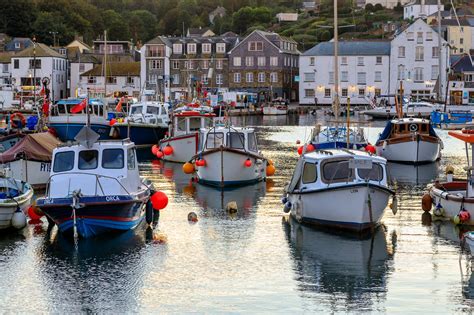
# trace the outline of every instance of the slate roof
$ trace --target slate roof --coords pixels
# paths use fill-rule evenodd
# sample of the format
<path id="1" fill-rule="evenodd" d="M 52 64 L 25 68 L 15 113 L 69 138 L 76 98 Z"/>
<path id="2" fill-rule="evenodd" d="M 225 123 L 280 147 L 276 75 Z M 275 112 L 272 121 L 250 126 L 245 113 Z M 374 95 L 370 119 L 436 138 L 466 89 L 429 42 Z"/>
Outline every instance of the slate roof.
<path id="1" fill-rule="evenodd" d="M 100 63 L 100 60 L 94 55 L 90 53 L 86 53 L 80 54 L 80 53 L 70 60 L 71 63 L 93 63 L 97 64 Z"/>
<path id="2" fill-rule="evenodd" d="M 60 54 L 46 45 L 41 43 L 37 43 L 36 46 L 36 51 L 35 53 L 36 57 L 49 57 L 66 58 L 66 56 Z M 16 54 L 15 57 L 33 57 L 34 55 L 33 50 L 35 49 L 34 45 L 32 45 L 27 48 Z"/>
<path id="3" fill-rule="evenodd" d="M 28 47 L 33 45 L 33 41 L 30 38 L 16 37 L 9 42 L 5 44 L 5 51 L 19 51 L 24 49 Z M 15 43 L 20 43 L 20 48 L 15 48 Z"/>
<path id="4" fill-rule="evenodd" d="M 140 76 L 140 62 L 122 62 L 118 63 L 113 63 L 107 64 L 107 76 Z M 103 76 L 103 69 L 102 65 L 96 65 L 94 68 L 81 74 L 81 76 Z"/>
<path id="5" fill-rule="evenodd" d="M 338 54 L 341 56 L 355 56 L 390 55 L 390 48 L 391 46 L 390 41 L 340 41 L 338 45 Z M 334 42 L 323 42 L 316 45 L 302 54 L 304 56 L 334 56 Z"/>
<path id="6" fill-rule="evenodd" d="M 471 72 L 473 72 L 474 70 L 474 66 L 471 62 L 471 60 L 468 55 L 464 54 L 456 61 L 452 64 L 451 68 L 456 72 L 461 73 L 466 71 Z M 474 59 L 474 56 L 471 57 Z"/>
<path id="7" fill-rule="evenodd" d="M 0 63 L 10 63 L 11 61 L 11 59 L 14 54 L 13 52 L 1 52 L 0 55 Z"/>
<path id="8" fill-rule="evenodd" d="M 441 25 L 444 26 L 471 26 L 471 25 L 467 19 L 464 19 L 460 18 L 459 21 L 459 25 L 458 22 L 455 18 L 453 19 L 445 19 L 441 20 Z"/>

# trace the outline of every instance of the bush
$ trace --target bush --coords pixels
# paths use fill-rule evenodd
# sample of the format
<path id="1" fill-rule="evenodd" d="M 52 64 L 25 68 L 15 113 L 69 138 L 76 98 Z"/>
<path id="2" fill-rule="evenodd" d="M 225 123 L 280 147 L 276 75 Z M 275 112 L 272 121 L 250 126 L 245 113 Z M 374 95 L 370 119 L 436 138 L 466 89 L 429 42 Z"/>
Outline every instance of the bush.
<path id="1" fill-rule="evenodd" d="M 373 8 L 374 12 L 379 11 L 384 9 L 384 7 L 379 3 L 377 3 Z"/>
<path id="2" fill-rule="evenodd" d="M 369 12 L 373 12 L 374 10 L 374 6 L 370 3 L 368 4 L 366 4 L 365 9 L 365 10 Z"/>

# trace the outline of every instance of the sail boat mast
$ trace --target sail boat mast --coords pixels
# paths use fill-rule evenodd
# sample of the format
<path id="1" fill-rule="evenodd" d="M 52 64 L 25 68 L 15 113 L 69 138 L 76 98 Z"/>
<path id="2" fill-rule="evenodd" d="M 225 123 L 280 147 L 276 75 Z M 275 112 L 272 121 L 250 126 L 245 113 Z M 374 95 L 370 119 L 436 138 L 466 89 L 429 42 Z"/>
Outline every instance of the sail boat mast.
<path id="1" fill-rule="evenodd" d="M 442 87 L 441 82 L 442 82 L 441 78 L 442 74 L 442 47 L 441 26 L 441 0 L 437 0 L 437 9 L 438 29 L 438 60 L 439 64 L 438 67 L 438 89 L 437 94 L 439 102 L 440 101 L 442 100 Z"/>
<path id="2" fill-rule="evenodd" d="M 104 59 L 103 61 L 104 65 L 103 70 L 104 68 L 104 105 L 103 114 L 104 118 L 107 118 L 106 107 L 107 109 L 107 30 L 104 30 Z"/>
<path id="3" fill-rule="evenodd" d="M 338 15 L 337 0 L 334 0 L 334 73 L 335 91 L 334 98 L 333 103 L 334 101 L 334 107 L 333 111 L 336 118 L 336 122 L 337 124 L 339 113 L 339 89 L 338 56 Z"/>

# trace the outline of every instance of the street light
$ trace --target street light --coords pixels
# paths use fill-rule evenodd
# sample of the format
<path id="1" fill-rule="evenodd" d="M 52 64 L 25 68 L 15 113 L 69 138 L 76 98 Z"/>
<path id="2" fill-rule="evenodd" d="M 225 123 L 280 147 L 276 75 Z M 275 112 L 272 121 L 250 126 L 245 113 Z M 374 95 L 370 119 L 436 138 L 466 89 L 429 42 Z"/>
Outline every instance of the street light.
<path id="1" fill-rule="evenodd" d="M 53 35 L 53 47 L 57 46 L 56 45 L 56 36 L 58 33 L 59 32 L 51 31 L 48 33 L 51 35 Z"/>

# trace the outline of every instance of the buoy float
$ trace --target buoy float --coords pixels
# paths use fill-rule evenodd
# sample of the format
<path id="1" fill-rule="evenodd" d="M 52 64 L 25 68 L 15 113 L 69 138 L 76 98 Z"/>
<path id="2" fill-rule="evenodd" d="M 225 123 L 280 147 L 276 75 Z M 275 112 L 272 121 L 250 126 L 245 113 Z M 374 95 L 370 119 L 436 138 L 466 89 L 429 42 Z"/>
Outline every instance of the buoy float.
<path id="1" fill-rule="evenodd" d="M 292 205 L 293 204 L 289 201 L 287 201 L 284 206 L 284 211 L 285 213 L 289 213 L 291 209 Z"/>
<path id="2" fill-rule="evenodd" d="M 453 223 L 456 225 L 460 224 L 460 219 L 459 215 L 455 215 L 453 218 Z"/>
<path id="3" fill-rule="evenodd" d="M 118 121 L 114 118 L 113 118 L 109 121 L 109 125 L 112 126 L 116 124 L 117 122 Z"/>
<path id="4" fill-rule="evenodd" d="M 150 200 L 146 203 L 146 208 L 145 217 L 146 221 L 149 225 L 152 224 L 154 215 L 153 206 Z"/>
<path id="5" fill-rule="evenodd" d="M 286 196 L 282 197 L 281 200 L 282 204 L 285 204 L 288 200 Z"/>
<path id="6" fill-rule="evenodd" d="M 431 210 L 432 206 L 432 199 L 430 195 L 430 194 L 426 193 L 428 194 L 423 195 L 422 200 L 422 207 L 423 211 L 429 212 Z"/>
<path id="7" fill-rule="evenodd" d="M 275 173 L 276 169 L 274 165 L 273 164 L 269 164 L 268 166 L 267 164 L 266 171 L 266 176 L 273 176 Z"/>
<path id="8" fill-rule="evenodd" d="M 12 226 L 17 229 L 21 229 L 26 226 L 27 222 L 26 216 L 24 214 L 20 209 L 21 208 L 17 208 L 12 217 L 11 222 Z"/>
<path id="9" fill-rule="evenodd" d="M 190 212 L 188 215 L 188 221 L 194 223 L 198 222 L 198 218 L 196 213 L 194 212 Z"/>
<path id="10" fill-rule="evenodd" d="M 300 140 L 297 140 L 296 143 L 298 145 L 301 143 Z"/>
<path id="11" fill-rule="evenodd" d="M 171 155 L 173 152 L 173 147 L 168 144 L 169 145 L 166 145 L 163 149 L 163 153 L 166 155 Z"/>
<path id="12" fill-rule="evenodd" d="M 152 195 L 150 199 L 153 206 L 153 209 L 157 210 L 161 210 L 165 208 L 167 206 L 168 202 L 168 198 L 165 193 L 161 192 L 162 191 L 157 191 Z"/>
<path id="13" fill-rule="evenodd" d="M 301 147 L 298 147 L 297 151 L 299 155 L 302 155 L 303 151 L 303 146 L 299 146 Z"/>
<path id="14" fill-rule="evenodd" d="M 153 145 L 151 149 L 151 151 L 153 155 L 157 155 L 157 153 L 159 150 L 158 146 L 157 145 Z"/>
<path id="15" fill-rule="evenodd" d="M 197 160 L 196 160 L 195 164 L 197 165 L 195 166 L 202 167 L 203 167 L 207 165 L 207 163 L 205 159 L 199 159 Z"/>
<path id="16" fill-rule="evenodd" d="M 194 170 L 194 165 L 192 163 L 188 162 L 186 162 L 186 163 L 182 165 L 184 166 L 182 168 L 184 173 L 186 174 L 190 174 L 194 173 L 195 169 Z"/>
<path id="17" fill-rule="evenodd" d="M 463 209 L 463 211 L 462 209 L 458 215 L 461 223 L 465 223 L 469 221 L 470 219 L 470 214 L 467 210 Z"/>
<path id="18" fill-rule="evenodd" d="M 28 216 L 30 219 L 29 223 L 32 224 L 34 224 L 41 223 L 41 219 L 40 221 L 41 216 L 36 213 L 33 206 L 30 206 L 27 211 L 28 215 Z"/>
<path id="19" fill-rule="evenodd" d="M 376 154 L 376 150 L 375 146 L 374 146 L 370 144 L 369 144 L 365 147 L 365 151 L 372 154 Z"/>
<path id="20" fill-rule="evenodd" d="M 315 150 L 315 148 L 312 144 L 308 144 L 306 147 L 306 152 L 311 152 Z"/>
<path id="21" fill-rule="evenodd" d="M 226 207 L 226 211 L 228 211 L 230 213 L 236 213 L 238 211 L 238 207 L 236 202 L 235 201 L 231 201 L 227 203 Z"/>
<path id="22" fill-rule="evenodd" d="M 164 155 L 162 151 L 158 150 L 156 154 L 157 157 L 161 159 L 161 157 L 162 159 Z"/>
<path id="23" fill-rule="evenodd" d="M 252 166 L 252 162 L 248 157 L 244 163 L 245 167 L 251 167 Z"/>

